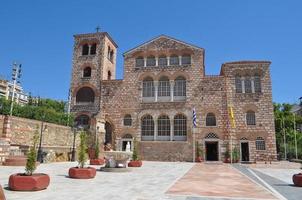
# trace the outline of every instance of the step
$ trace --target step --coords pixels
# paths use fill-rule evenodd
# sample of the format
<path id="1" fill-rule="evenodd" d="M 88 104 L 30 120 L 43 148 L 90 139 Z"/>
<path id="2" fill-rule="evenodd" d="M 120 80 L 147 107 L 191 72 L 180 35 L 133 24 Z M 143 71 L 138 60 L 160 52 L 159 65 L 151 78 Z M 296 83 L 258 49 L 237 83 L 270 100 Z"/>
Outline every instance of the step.
<path id="1" fill-rule="evenodd" d="M 23 156 L 8 156 L 10 157 L 6 158 L 3 164 L 5 166 L 25 166 L 26 164 L 26 162 L 27 158 Z"/>

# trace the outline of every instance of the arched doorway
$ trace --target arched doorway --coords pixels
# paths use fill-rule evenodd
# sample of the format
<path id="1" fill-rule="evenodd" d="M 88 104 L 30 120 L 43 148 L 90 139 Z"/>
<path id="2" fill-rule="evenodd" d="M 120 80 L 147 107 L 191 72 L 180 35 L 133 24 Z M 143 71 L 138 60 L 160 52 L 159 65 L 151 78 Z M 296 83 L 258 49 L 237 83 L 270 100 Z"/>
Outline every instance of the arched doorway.
<path id="1" fill-rule="evenodd" d="M 112 133 L 113 129 L 111 124 L 108 122 L 106 122 L 105 125 L 105 144 L 106 144 L 110 143 L 112 146 Z"/>

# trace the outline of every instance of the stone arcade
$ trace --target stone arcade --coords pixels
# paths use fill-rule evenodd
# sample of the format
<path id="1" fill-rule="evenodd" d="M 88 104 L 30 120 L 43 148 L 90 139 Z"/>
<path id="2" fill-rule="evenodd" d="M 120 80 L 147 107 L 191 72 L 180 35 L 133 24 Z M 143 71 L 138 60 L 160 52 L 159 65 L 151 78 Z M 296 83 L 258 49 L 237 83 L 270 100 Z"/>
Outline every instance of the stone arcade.
<path id="1" fill-rule="evenodd" d="M 134 137 L 138 140 L 139 154 L 143 160 L 180 161 L 192 161 L 192 110 L 195 106 L 197 117 L 197 127 L 194 132 L 196 140 L 203 151 L 205 160 L 212 161 L 224 161 L 225 150 L 230 149 L 230 139 L 240 154 L 240 161 L 276 160 L 276 147 L 270 73 L 270 61 L 240 61 L 223 63 L 219 75 L 206 75 L 204 62 L 205 50 L 194 45 L 163 35 L 159 36 L 136 47 L 124 53 L 124 80 L 115 80 L 117 45 L 107 32 L 92 33 L 75 35 L 71 88 L 72 93 L 71 108 L 76 116 L 76 121 L 84 126 L 89 130 L 92 140 L 97 136 L 105 143 L 110 143 L 114 150 L 124 151 L 128 142 L 132 145 Z M 236 127 L 230 126 L 230 107 L 233 109 Z"/>

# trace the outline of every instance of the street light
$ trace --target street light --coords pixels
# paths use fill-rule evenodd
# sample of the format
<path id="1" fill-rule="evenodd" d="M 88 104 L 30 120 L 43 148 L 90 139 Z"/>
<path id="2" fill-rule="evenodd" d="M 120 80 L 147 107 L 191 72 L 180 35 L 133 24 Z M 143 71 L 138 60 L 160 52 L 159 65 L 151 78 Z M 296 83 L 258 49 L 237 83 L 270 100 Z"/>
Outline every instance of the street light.
<path id="1" fill-rule="evenodd" d="M 40 132 L 40 138 L 38 150 L 37 161 L 41 163 L 43 163 L 43 157 L 42 152 L 43 154 L 42 149 L 42 141 L 43 131 L 46 131 L 47 129 L 47 125 L 44 126 L 44 123 L 45 115 L 43 115 L 41 127 Z"/>
<path id="2" fill-rule="evenodd" d="M 80 125 L 77 125 L 79 124 L 75 122 L 74 126 L 73 127 L 73 141 L 72 154 L 71 161 L 75 161 L 75 153 L 76 153 L 75 149 L 76 135 L 78 130 L 82 130 L 84 128 Z"/>

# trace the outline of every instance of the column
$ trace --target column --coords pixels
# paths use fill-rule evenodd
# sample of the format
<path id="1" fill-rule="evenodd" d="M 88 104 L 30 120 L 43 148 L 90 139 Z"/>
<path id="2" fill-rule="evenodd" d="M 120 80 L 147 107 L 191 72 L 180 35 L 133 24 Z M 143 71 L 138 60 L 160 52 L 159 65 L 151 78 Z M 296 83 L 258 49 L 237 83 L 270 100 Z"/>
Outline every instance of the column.
<path id="1" fill-rule="evenodd" d="M 144 57 L 144 67 L 146 67 L 147 59 L 148 58 Z"/>
<path id="2" fill-rule="evenodd" d="M 155 62 L 156 60 L 155 66 L 158 66 L 158 57 L 155 57 Z"/>
<path id="3" fill-rule="evenodd" d="M 167 59 L 167 66 L 170 66 L 170 56 L 168 56 Z"/>
<path id="4" fill-rule="evenodd" d="M 158 140 L 157 139 L 158 131 L 158 127 L 157 118 L 154 118 L 154 141 Z"/>
<path id="5" fill-rule="evenodd" d="M 255 87 L 254 82 L 254 78 L 251 78 L 251 83 L 252 93 L 255 93 Z"/>
<path id="6" fill-rule="evenodd" d="M 241 79 L 242 85 L 242 93 L 245 93 L 245 85 L 244 78 Z"/>
<path id="7" fill-rule="evenodd" d="M 171 98 L 170 99 L 172 103 L 174 100 L 174 83 L 175 85 L 174 80 L 170 80 L 170 96 Z"/>
<path id="8" fill-rule="evenodd" d="M 182 56 L 179 56 L 179 65 L 182 65 Z"/>
<path id="9" fill-rule="evenodd" d="M 90 50 L 91 52 L 91 46 L 93 45 L 89 45 L 88 54 L 88 55 L 92 55 L 91 54 Z"/>
<path id="10" fill-rule="evenodd" d="M 170 115 L 170 141 L 173 141 L 174 133 L 174 121 L 173 116 L 171 117 Z"/>
<path id="11" fill-rule="evenodd" d="M 158 81 L 154 81 L 155 95 L 154 93 L 155 97 L 155 102 L 159 101 L 158 100 Z"/>

